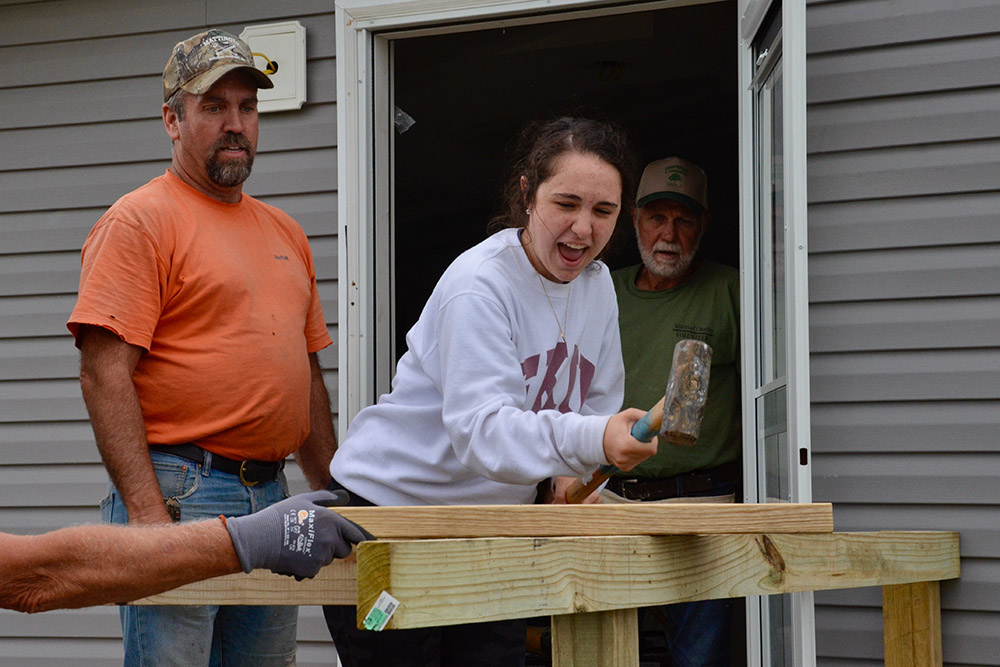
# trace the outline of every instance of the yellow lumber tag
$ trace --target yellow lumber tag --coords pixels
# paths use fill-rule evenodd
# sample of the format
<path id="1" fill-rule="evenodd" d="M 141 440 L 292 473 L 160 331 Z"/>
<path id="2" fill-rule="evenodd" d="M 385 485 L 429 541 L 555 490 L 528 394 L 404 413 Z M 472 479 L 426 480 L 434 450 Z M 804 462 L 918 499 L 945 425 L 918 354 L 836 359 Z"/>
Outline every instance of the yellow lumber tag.
<path id="1" fill-rule="evenodd" d="M 366 616 L 363 622 L 364 628 L 371 631 L 382 631 L 399 605 L 399 601 L 383 590 L 372 608 Z"/>

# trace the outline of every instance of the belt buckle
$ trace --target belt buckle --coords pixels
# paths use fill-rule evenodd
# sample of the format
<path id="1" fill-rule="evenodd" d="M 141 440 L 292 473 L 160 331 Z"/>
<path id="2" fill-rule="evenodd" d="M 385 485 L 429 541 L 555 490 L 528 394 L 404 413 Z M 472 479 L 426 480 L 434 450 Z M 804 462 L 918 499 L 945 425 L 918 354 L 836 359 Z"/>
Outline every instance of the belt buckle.
<path id="1" fill-rule="evenodd" d="M 242 484 L 247 487 L 251 487 L 257 485 L 259 482 L 259 480 L 253 481 L 248 481 L 244 474 L 247 464 L 251 461 L 247 460 L 243 460 L 240 464 L 239 473 L 239 478 Z"/>
<path id="2" fill-rule="evenodd" d="M 641 501 L 645 500 L 648 495 L 648 492 L 638 488 L 639 482 L 638 478 L 624 478 L 621 482 L 622 497 L 631 500 Z"/>

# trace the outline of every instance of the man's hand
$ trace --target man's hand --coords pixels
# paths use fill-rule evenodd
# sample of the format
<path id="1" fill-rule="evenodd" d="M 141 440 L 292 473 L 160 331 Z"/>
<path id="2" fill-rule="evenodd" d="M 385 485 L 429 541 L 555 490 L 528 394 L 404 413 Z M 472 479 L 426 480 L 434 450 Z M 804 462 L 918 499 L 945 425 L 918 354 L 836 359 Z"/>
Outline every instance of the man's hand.
<path id="1" fill-rule="evenodd" d="M 353 545 L 365 540 L 375 538 L 361 527 L 327 508 L 347 504 L 349 497 L 346 492 L 315 491 L 289 498 L 254 514 L 226 519 L 226 524 L 244 572 L 259 568 L 268 569 L 278 574 L 293 576 L 298 580 L 313 577 L 335 558 L 343 558 L 349 555 Z"/>
<path id="2" fill-rule="evenodd" d="M 575 482 L 577 478 L 571 477 L 554 477 L 552 487 L 552 499 L 549 501 L 553 504 L 568 504 L 567 493 L 571 485 Z M 579 504 L 598 504 L 602 502 L 598 490 L 589 495 Z"/>

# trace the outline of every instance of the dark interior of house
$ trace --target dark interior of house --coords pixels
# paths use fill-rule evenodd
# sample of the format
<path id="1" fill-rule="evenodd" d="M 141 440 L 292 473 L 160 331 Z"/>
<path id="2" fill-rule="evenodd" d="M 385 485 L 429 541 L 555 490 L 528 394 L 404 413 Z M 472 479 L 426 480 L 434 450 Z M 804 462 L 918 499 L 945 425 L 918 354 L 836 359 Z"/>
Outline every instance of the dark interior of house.
<path id="1" fill-rule="evenodd" d="M 444 269 L 459 253 L 486 237 L 488 220 L 499 210 L 501 193 L 517 137 L 528 122 L 566 114 L 606 118 L 624 126 L 635 144 L 640 164 L 675 154 L 701 165 L 709 175 L 709 201 L 713 220 L 701 244 L 700 255 L 738 267 L 738 169 L 737 10 L 733 0 L 611 16 L 470 31 L 393 41 L 394 105 L 413 121 L 408 130 L 398 123 L 394 134 L 394 305 L 397 359 L 405 349 L 405 336 Z M 630 219 L 623 218 L 605 259 L 612 269 L 638 262 Z"/>

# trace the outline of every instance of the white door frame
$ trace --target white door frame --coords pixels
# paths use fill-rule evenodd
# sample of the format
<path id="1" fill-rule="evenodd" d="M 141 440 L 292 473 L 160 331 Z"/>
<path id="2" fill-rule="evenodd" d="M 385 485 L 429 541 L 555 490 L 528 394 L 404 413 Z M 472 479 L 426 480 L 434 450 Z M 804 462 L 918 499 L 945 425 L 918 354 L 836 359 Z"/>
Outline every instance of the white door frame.
<path id="1" fill-rule="evenodd" d="M 378 368 L 379 354 L 386 358 L 390 313 L 376 311 L 378 289 L 392 289 L 387 270 L 375 271 L 376 250 L 388 245 L 392 221 L 389 211 L 388 160 L 389 131 L 391 40 L 396 37 L 417 36 L 644 11 L 717 1 L 713 0 L 663 0 L 645 3 L 599 0 L 338 0 L 336 7 L 338 150 L 338 268 L 339 290 L 338 327 L 338 427 L 341 437 L 355 414 L 388 388 L 388 368 Z M 784 204 L 789 227 L 786 234 L 788 357 L 789 435 L 796 449 L 809 449 L 809 395 L 806 212 L 805 0 L 785 0 L 782 8 L 784 55 L 785 189 Z M 740 98 L 741 248 L 753 242 L 745 236 L 753 229 L 754 211 L 752 131 L 746 85 L 751 79 L 750 45 L 771 0 L 738 0 L 741 18 L 740 80 L 744 86 Z M 796 594 L 794 611 L 799 621 L 794 650 L 806 666 L 815 664 L 812 594 Z M 745 460 L 756 460 L 756 437 L 747 398 L 753 395 L 744 388 Z M 760 662 L 760 614 L 748 605 L 748 626 L 758 628 L 747 640 L 750 665 Z M 810 466 L 804 466 L 793 475 L 793 497 L 802 502 L 811 501 Z M 743 330 L 744 383 L 748 364 L 754 364 L 754 332 Z M 741 270 L 743 304 L 753 303 L 753 289 L 744 255 Z M 745 490 L 757 489 L 756 466 L 746 465 Z M 746 500 L 757 502 L 755 490 Z"/>
<path id="2" fill-rule="evenodd" d="M 794 454 L 790 463 L 791 499 L 796 502 L 811 502 L 810 386 L 808 324 L 808 246 L 807 242 L 805 0 L 783 0 L 781 12 L 783 155 L 785 238 L 785 310 L 787 362 L 788 436 Z M 773 0 L 740 0 L 740 95 L 741 271 L 744 461 L 760 460 L 763 454 L 758 452 L 755 395 L 760 392 L 756 386 L 756 299 L 754 222 L 757 204 L 754 177 L 754 58 L 752 45 Z M 813 593 L 792 594 L 793 646 L 794 664 L 810 667 L 816 664 Z M 766 655 L 767 649 L 762 643 L 762 599 L 756 596 L 747 600 L 747 639 L 749 655 Z M 744 492 L 746 502 L 761 502 L 759 466 L 744 465 Z"/>

